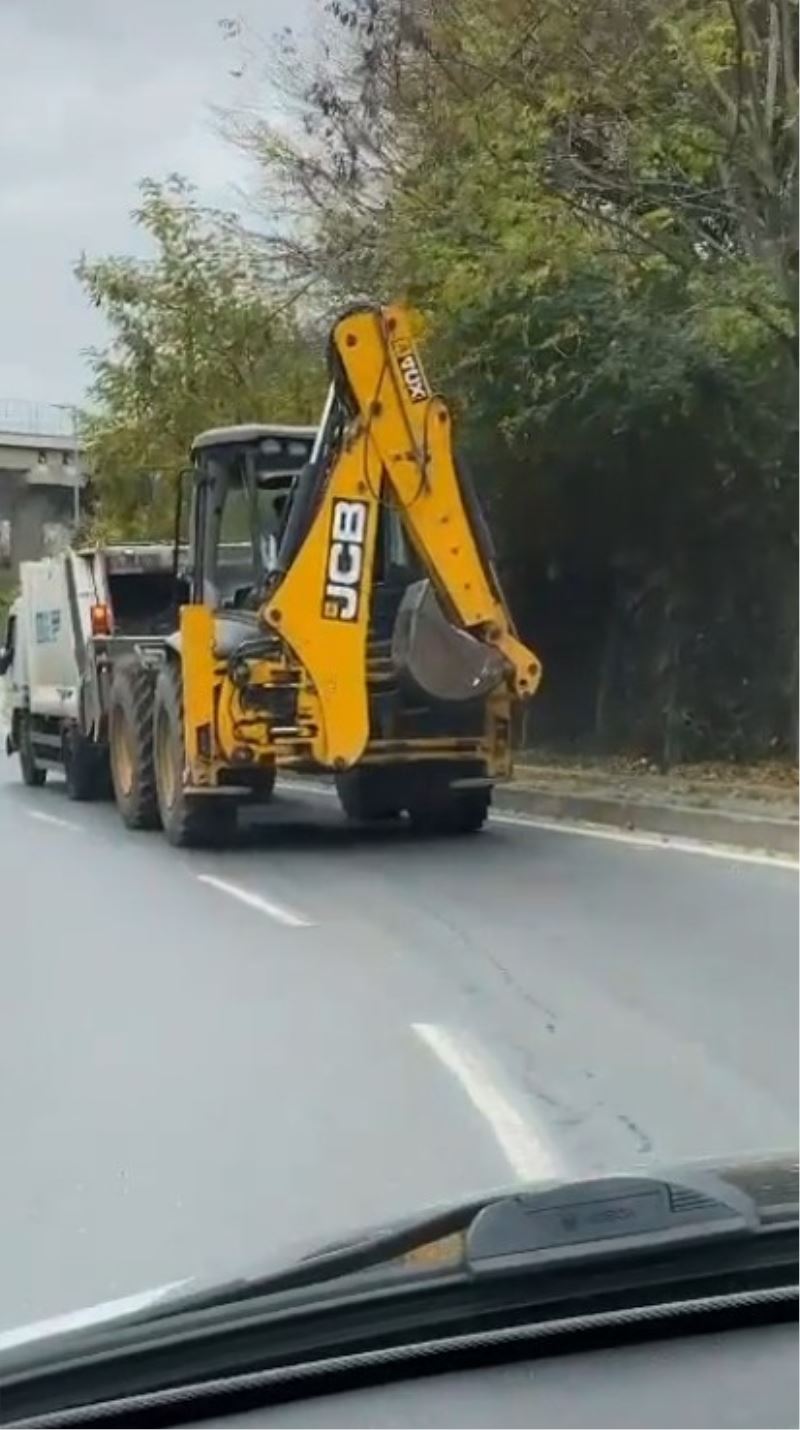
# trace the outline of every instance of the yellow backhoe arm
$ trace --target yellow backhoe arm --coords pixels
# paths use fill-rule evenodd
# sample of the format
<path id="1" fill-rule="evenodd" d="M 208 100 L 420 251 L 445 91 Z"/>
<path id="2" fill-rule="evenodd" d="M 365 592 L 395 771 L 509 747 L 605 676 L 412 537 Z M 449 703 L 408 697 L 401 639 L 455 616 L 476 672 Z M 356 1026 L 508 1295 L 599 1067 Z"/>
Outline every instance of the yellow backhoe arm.
<path id="1" fill-rule="evenodd" d="M 516 639 L 488 550 L 482 552 L 465 507 L 464 491 L 454 462 L 450 413 L 444 401 L 431 391 L 413 340 L 408 312 L 397 306 L 350 315 L 338 323 L 332 336 L 382 468 L 395 493 L 404 524 L 443 603 L 457 622 L 487 643 L 499 647 L 508 662 L 513 690 L 521 698 L 534 694 L 542 673 L 538 658 Z"/>
<path id="2" fill-rule="evenodd" d="M 366 669 L 373 565 L 378 524 L 381 473 L 378 459 L 362 433 L 345 445 L 337 456 L 302 543 L 262 609 L 262 619 L 289 644 L 308 676 L 307 697 L 316 734 L 313 740 L 313 755 L 321 763 L 339 768 L 354 763 L 362 753 L 370 733 Z"/>
<path id="3" fill-rule="evenodd" d="M 408 315 L 401 307 L 359 309 L 343 316 L 333 329 L 334 384 L 315 462 L 316 495 L 303 535 L 263 608 L 262 619 L 286 640 L 307 672 L 318 725 L 314 757 L 337 768 L 357 762 L 369 739 L 367 652 L 375 545 L 380 507 L 390 488 L 406 531 L 451 622 L 503 653 L 510 689 L 518 698 L 533 695 L 541 675 L 539 660 L 516 637 L 477 519 L 469 516 L 452 449 L 451 420 L 446 404 L 431 392 L 414 344 Z"/>

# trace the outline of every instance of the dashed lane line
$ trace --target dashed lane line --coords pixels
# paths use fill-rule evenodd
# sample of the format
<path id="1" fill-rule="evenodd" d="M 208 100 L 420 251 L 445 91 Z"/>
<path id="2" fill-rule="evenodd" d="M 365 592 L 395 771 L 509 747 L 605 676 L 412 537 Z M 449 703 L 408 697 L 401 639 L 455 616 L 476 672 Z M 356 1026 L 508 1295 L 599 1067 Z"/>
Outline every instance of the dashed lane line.
<path id="1" fill-rule="evenodd" d="M 68 830 L 74 832 L 86 832 L 85 827 L 76 822 L 38 810 L 26 809 L 25 812 L 29 817 L 43 823 Z"/>
<path id="2" fill-rule="evenodd" d="M 412 1030 L 416 1035 L 456 1079 L 473 1105 L 486 1121 L 515 1176 L 521 1180 L 532 1181 L 557 1177 L 563 1170 L 560 1161 L 500 1083 L 494 1069 L 484 1055 L 451 1030 L 441 1025 L 432 1023 L 412 1023 Z"/>
<path id="3" fill-rule="evenodd" d="M 313 921 L 277 902 L 235 883 L 207 874 L 196 874 L 198 881 L 236 900 L 258 912 L 289 928 L 313 927 Z"/>

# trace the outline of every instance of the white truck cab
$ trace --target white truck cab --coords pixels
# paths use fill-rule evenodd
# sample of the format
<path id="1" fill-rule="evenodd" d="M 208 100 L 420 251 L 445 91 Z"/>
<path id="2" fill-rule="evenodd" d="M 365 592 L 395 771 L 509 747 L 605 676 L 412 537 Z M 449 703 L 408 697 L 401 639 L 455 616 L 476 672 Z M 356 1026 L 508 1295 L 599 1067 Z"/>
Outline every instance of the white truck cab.
<path id="1" fill-rule="evenodd" d="M 174 626 L 176 590 L 173 547 L 165 544 L 73 549 L 36 561 L 21 563 L 19 592 L 10 609 L 0 654 L 0 673 L 7 754 L 19 753 L 22 777 L 28 785 L 41 785 L 51 767 L 65 770 L 69 795 L 80 800 L 97 797 L 109 789 L 106 704 L 112 661 L 146 642 L 150 633 Z"/>

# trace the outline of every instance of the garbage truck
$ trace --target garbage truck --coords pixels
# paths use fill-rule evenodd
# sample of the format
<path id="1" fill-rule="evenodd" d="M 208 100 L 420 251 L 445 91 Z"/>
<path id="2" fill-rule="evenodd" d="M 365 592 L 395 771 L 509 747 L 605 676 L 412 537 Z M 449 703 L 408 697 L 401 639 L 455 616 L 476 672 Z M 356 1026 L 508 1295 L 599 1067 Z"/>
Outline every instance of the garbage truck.
<path id="1" fill-rule="evenodd" d="M 62 770 L 70 798 L 87 800 L 112 794 L 108 745 L 108 698 L 115 664 L 128 660 L 145 672 L 175 623 L 174 549 L 170 542 L 70 549 L 20 566 L 19 593 L 10 606 L 0 658 L 0 672 L 5 682 L 6 753 L 18 753 L 23 782 L 33 787 L 44 784 L 49 770 Z"/>
<path id="2" fill-rule="evenodd" d="M 269 801 L 278 771 L 330 772 L 346 815 L 363 822 L 407 818 L 416 830 L 452 834 L 476 832 L 486 819 L 494 783 L 511 775 L 513 710 L 535 693 L 541 674 L 540 660 L 518 638 L 498 579 L 490 537 L 475 492 L 455 453 L 451 410 L 430 385 L 415 343 L 413 317 L 405 308 L 364 305 L 345 311 L 333 326 L 329 344 L 330 385 L 321 422 L 316 429 L 259 424 L 213 429 L 196 437 L 177 497 L 174 540 L 159 546 L 69 554 L 61 559 L 73 585 L 50 607 L 25 595 L 37 582 L 23 567 L 21 609 L 12 615 L 25 635 L 14 634 L 15 706 L 10 745 L 19 752 L 24 777 L 33 783 L 54 760 L 64 764 L 72 794 L 109 783 L 128 827 L 162 828 L 173 845 L 215 844 L 232 835 L 239 807 Z M 76 683 L 57 676 L 44 701 L 33 672 L 43 644 L 66 653 L 80 626 L 87 650 Z M 136 585 L 147 570 L 155 581 Z"/>

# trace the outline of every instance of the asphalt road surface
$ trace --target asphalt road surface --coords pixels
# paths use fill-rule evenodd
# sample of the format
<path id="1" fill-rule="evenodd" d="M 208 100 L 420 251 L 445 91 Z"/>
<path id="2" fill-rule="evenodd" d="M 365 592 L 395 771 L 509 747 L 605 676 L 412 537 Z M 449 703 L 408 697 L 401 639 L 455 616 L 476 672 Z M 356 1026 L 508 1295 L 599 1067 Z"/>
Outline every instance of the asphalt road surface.
<path id="1" fill-rule="evenodd" d="M 797 975 L 796 874 L 785 866 L 497 820 L 483 835 L 458 841 L 416 841 L 402 828 L 377 834 L 348 827 L 323 791 L 280 793 L 267 823 L 237 848 L 220 853 L 174 851 L 160 835 L 125 832 L 113 806 L 70 804 L 57 777 L 40 791 L 23 788 L 14 763 L 0 756 L 0 1121 L 2 1131 L 0 1328 L 195 1274 L 214 1275 L 267 1261 L 292 1240 L 323 1236 L 469 1192 L 536 1177 L 643 1166 L 654 1160 L 791 1147 L 796 1143 Z"/>

